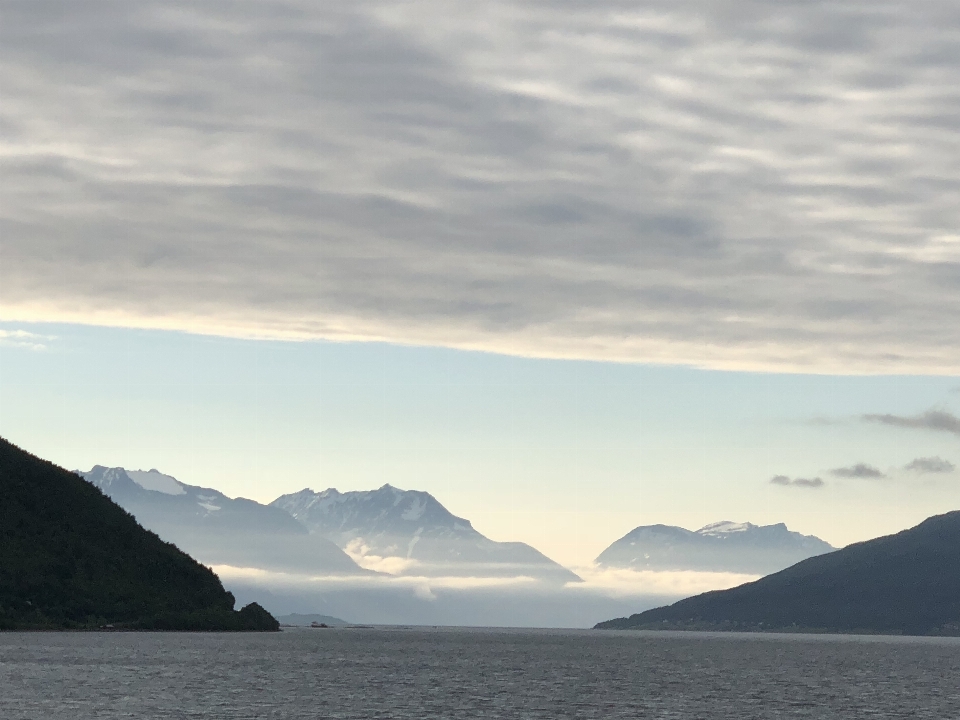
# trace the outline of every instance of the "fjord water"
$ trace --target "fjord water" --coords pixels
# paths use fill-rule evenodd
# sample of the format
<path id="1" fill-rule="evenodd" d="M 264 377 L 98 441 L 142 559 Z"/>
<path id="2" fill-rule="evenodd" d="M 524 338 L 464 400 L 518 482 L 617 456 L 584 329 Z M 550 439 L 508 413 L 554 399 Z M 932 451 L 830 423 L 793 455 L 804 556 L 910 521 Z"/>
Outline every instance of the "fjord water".
<path id="1" fill-rule="evenodd" d="M 375 719 L 482 718 L 486 719 L 629 718 L 960 718 L 960 639 L 831 636 L 448 629 L 372 629 L 289 630 L 274 634 L 99 633 L 0 633 L 0 717 L 12 720 L 148 718 L 288 718 Z"/>

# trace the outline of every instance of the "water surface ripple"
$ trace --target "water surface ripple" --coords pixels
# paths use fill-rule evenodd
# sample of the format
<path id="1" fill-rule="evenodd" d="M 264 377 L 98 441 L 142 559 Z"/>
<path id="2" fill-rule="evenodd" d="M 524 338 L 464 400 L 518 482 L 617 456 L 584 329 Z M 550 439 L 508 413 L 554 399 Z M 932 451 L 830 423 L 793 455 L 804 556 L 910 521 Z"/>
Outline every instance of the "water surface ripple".
<path id="1" fill-rule="evenodd" d="M 660 718 L 666 719 L 823 718 L 960 718 L 960 640 L 943 639 L 564 631 L 381 629 L 292 630 L 277 634 L 0 633 L 0 716 L 6 720 L 221 718 L 241 719 L 298 718 L 425 720 L 435 718 L 465 719 Z"/>

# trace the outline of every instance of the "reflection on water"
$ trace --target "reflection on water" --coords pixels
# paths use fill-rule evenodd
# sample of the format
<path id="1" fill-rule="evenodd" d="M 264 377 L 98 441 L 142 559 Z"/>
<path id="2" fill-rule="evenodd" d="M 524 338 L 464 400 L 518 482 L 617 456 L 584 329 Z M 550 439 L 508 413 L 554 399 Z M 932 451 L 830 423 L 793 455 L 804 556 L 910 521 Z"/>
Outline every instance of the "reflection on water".
<path id="1" fill-rule="evenodd" d="M 953 639 L 873 638 L 710 634 L 666 634 L 565 631 L 430 629 L 302 629 L 262 635 L 107 633 L 0 633 L 0 718 L 35 720 L 141 718 L 325 718 L 355 719 L 498 718 L 548 719 L 565 718 L 960 718 L 960 641 Z"/>

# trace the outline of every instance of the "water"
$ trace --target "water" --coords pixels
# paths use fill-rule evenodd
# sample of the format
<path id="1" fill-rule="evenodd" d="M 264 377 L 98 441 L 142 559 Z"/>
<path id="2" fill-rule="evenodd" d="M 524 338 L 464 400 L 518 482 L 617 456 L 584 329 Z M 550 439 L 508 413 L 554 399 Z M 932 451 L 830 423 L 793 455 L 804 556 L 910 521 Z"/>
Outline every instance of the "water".
<path id="1" fill-rule="evenodd" d="M 746 718 L 960 718 L 960 641 L 953 639 L 875 638 L 707 634 L 621 633 L 590 631 L 367 629 L 299 630 L 276 634 L 0 633 L 0 719 L 13 720 L 198 718 L 465 719 L 652 718 L 703 719 Z"/>

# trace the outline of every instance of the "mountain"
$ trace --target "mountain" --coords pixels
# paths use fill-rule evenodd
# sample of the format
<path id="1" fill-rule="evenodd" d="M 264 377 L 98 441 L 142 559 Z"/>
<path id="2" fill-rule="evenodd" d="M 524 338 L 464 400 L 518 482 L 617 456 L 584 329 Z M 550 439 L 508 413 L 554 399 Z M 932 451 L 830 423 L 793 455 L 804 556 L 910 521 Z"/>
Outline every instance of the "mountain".
<path id="1" fill-rule="evenodd" d="M 346 575 L 369 574 L 333 543 L 320 536 L 313 535 L 286 512 L 242 498 L 232 499 L 213 489 L 188 485 L 156 470 L 136 471 L 99 466 L 78 474 L 106 494 L 135 517 L 145 527 L 209 565 L 227 565 L 281 572 L 313 573 L 323 575 Z"/>
<path id="2" fill-rule="evenodd" d="M 399 571 L 417 575 L 524 576 L 562 582 L 580 581 L 578 577 L 525 543 L 492 541 L 475 530 L 469 521 L 453 515 L 429 493 L 396 489 L 388 484 L 376 490 L 340 493 L 334 488 L 317 493 L 309 489 L 279 497 L 270 505 L 287 512 L 316 534 L 329 539 L 341 548 L 360 556 L 411 561 L 406 569 L 403 562 L 395 564 Z"/>
<path id="3" fill-rule="evenodd" d="M 696 531 L 665 525 L 640 526 L 612 544 L 594 560 L 598 566 L 639 570 L 691 570 L 765 575 L 785 568 L 809 557 L 833 551 L 833 547 L 818 538 L 789 531 L 784 524 L 757 526 L 750 523 L 738 523 L 724 521 L 708 525 Z"/>
<path id="4" fill-rule="evenodd" d="M 278 629 L 277 621 L 254 602 L 236 613 L 234 596 L 226 591 L 215 574 L 175 547 L 142 528 L 135 519 L 93 486 L 67 471 L 38 458 L 0 438 L 0 629 L 54 629 L 111 626 L 130 629 L 204 630 Z"/>
<path id="5" fill-rule="evenodd" d="M 852 545 L 835 552 L 810 558 L 780 572 L 732 589 L 702 594 L 665 607 L 598 624 L 597 628 L 620 629 L 800 630 L 806 631 L 960 635 L 960 510 L 930 518 L 914 528 L 892 535 Z"/>

